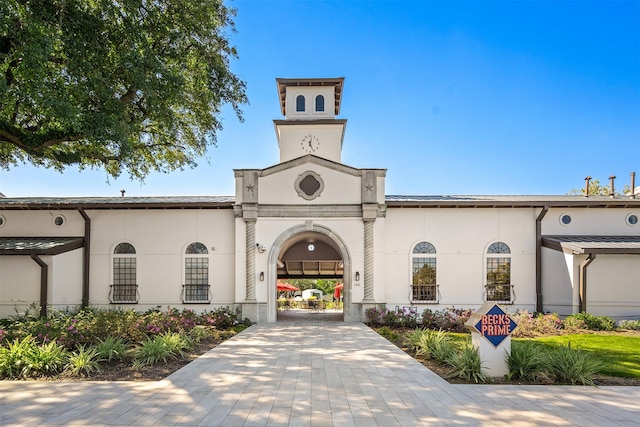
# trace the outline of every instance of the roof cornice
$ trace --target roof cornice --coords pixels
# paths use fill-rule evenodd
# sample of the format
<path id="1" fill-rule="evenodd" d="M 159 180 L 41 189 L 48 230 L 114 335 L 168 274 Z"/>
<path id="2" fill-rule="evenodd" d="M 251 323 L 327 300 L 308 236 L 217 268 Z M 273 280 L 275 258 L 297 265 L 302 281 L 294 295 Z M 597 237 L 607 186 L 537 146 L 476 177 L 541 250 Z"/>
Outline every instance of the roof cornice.
<path id="1" fill-rule="evenodd" d="M 540 208 L 544 207 L 553 208 L 640 208 L 640 199 L 597 197 L 586 198 L 581 196 L 407 196 L 387 195 L 385 199 L 387 206 L 391 208 Z"/>
<path id="2" fill-rule="evenodd" d="M 235 197 L 229 196 L 208 197 L 204 196 L 184 196 L 180 197 L 91 197 L 84 198 L 74 197 L 50 197 L 6 198 L 0 199 L 0 210 L 53 210 L 102 209 L 232 209 L 235 202 Z"/>

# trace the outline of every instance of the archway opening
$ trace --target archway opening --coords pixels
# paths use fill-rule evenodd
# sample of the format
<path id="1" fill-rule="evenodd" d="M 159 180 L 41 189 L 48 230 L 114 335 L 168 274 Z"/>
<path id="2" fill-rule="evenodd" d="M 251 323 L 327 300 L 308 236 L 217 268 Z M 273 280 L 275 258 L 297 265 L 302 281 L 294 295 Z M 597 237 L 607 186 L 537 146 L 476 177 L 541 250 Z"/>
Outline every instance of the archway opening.
<path id="1" fill-rule="evenodd" d="M 308 319 L 328 321 L 343 320 L 343 291 L 344 262 L 340 247 L 328 235 L 315 231 L 306 230 L 298 233 L 286 240 L 281 246 L 276 263 L 277 281 L 276 285 L 277 321 L 310 320 Z"/>

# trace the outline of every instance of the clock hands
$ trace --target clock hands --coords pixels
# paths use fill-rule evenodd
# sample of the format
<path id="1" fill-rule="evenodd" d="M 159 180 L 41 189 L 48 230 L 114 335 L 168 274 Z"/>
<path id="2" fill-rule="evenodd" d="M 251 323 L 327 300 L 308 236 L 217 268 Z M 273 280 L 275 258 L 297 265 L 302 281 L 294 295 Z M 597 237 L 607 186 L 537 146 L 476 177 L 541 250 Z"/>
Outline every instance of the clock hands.
<path id="1" fill-rule="evenodd" d="M 308 152 L 315 152 L 317 149 L 317 138 L 311 135 L 307 135 L 303 140 L 301 143 L 302 147 Z M 314 139 L 316 142 L 315 147 L 314 144 Z M 308 149 L 303 147 L 308 146 Z"/>

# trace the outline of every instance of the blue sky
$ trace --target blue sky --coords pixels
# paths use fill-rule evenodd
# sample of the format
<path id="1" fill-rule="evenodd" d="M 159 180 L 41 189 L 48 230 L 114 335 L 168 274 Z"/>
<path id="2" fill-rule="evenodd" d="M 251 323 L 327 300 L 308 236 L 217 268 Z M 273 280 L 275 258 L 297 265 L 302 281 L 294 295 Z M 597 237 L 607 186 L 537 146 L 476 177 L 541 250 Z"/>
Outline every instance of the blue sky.
<path id="1" fill-rule="evenodd" d="M 368 168 L 388 168 L 386 194 L 451 194 L 522 195 L 561 194 L 583 186 L 587 174 L 604 182 L 614 173 L 617 189 L 628 183 L 630 171 L 640 172 L 640 1 L 301 1 L 235 0 L 237 33 L 231 36 L 241 58 L 232 63 L 232 70 L 247 82 L 250 105 L 244 107 L 245 123 L 239 123 L 229 108 L 225 112 L 224 128 L 218 135 L 218 146 L 211 149 L 196 169 L 148 176 L 143 184 L 123 176 L 115 181 L 99 170 L 78 172 L 74 167 L 63 173 L 23 166 L 0 172 L 0 192 L 10 197 L 33 196 L 119 196 L 122 188 L 128 196 L 176 195 L 233 195 L 234 189 L 233 168 L 262 168 L 278 163 L 278 150 L 272 119 L 280 119 L 275 77 L 345 77 L 341 117 L 348 120 L 342 159 L 349 166 Z"/>

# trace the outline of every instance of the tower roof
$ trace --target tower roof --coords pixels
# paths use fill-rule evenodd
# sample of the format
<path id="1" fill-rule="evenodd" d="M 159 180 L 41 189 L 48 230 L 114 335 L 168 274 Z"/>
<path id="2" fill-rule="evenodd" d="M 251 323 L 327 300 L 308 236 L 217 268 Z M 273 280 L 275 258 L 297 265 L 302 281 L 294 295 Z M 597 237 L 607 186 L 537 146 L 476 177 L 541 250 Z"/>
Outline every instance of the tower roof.
<path id="1" fill-rule="evenodd" d="M 286 116 L 286 88 L 290 86 L 334 86 L 335 99 L 334 112 L 335 116 L 339 115 L 344 78 L 345 77 L 340 77 L 336 78 L 276 78 L 278 92 L 282 114 Z"/>

